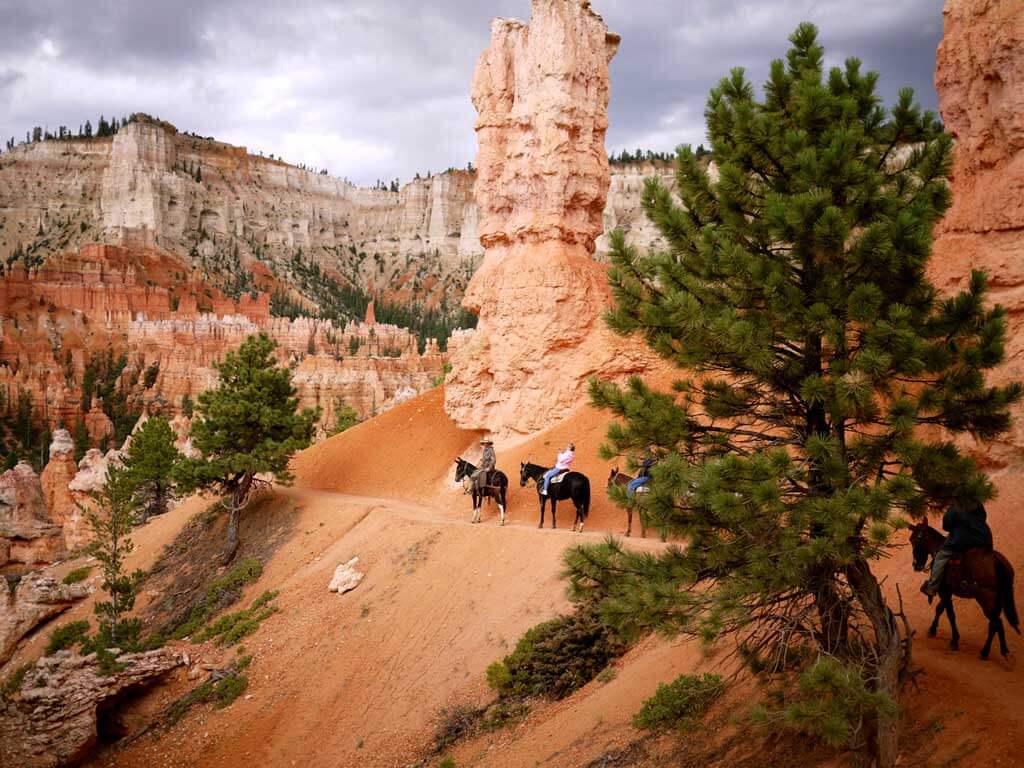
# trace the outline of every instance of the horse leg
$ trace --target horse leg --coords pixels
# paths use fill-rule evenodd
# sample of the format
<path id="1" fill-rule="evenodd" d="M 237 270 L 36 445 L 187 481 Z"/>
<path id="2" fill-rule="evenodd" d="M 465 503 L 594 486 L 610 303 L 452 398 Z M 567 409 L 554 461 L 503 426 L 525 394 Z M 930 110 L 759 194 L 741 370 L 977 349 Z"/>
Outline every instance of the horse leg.
<path id="1" fill-rule="evenodd" d="M 552 525 L 552 529 L 557 529 L 556 516 L 556 509 L 557 501 L 555 497 L 551 495 L 551 507 Z"/>
<path id="2" fill-rule="evenodd" d="M 944 602 L 940 599 L 936 608 L 933 622 L 930 626 L 928 632 L 929 637 L 936 637 L 940 618 L 944 611 Z"/>
<path id="3" fill-rule="evenodd" d="M 479 498 L 475 489 L 473 492 L 473 516 L 470 523 L 474 524 L 478 523 L 480 518 L 479 505 Z"/>
<path id="4" fill-rule="evenodd" d="M 627 529 L 625 533 L 626 538 L 631 536 L 631 531 L 633 515 L 632 507 L 627 507 Z"/>
<path id="5" fill-rule="evenodd" d="M 958 651 L 960 635 L 957 626 L 951 591 L 944 590 L 940 593 L 942 601 L 945 603 L 945 609 L 951 628 L 952 637 L 949 646 L 951 650 Z"/>
<path id="6" fill-rule="evenodd" d="M 544 520 L 546 499 L 544 495 L 539 494 L 540 504 L 540 520 L 538 528 L 543 528 L 544 524 Z"/>
<path id="7" fill-rule="evenodd" d="M 997 632 L 997 628 L 996 621 L 999 619 L 993 619 L 989 617 L 987 638 L 983 647 L 979 653 L 979 658 L 982 660 L 988 660 L 993 640 Z"/>
<path id="8" fill-rule="evenodd" d="M 1006 659 L 1009 655 L 1009 651 L 1006 639 L 1005 628 L 1004 623 L 1001 618 L 997 616 L 996 623 L 1000 646 L 1000 653 Z"/>
<path id="9" fill-rule="evenodd" d="M 499 492 L 499 498 L 498 502 L 500 513 L 500 525 L 504 527 L 506 520 L 506 496 L 503 487 Z"/>

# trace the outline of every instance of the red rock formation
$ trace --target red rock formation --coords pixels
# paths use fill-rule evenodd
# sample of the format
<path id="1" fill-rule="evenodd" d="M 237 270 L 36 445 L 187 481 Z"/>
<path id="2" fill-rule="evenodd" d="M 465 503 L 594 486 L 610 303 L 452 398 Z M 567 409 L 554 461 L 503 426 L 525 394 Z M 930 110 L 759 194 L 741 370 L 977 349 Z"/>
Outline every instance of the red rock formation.
<path id="1" fill-rule="evenodd" d="M 182 657 L 164 650 L 119 655 L 116 670 L 105 674 L 100 668 L 95 654 L 83 658 L 65 651 L 40 659 L 25 677 L 21 688 L 10 697 L 0 700 L 0 765 L 24 768 L 53 768 L 80 763 L 96 745 L 98 713 L 104 705 L 128 690 L 138 690 L 157 681 L 166 674 L 184 663 Z"/>
<path id="2" fill-rule="evenodd" d="M 487 255 L 468 287 L 464 304 L 481 318 L 475 336 L 452 356 L 453 370 L 446 385 L 446 409 L 460 427 L 529 434 L 567 414 L 584 400 L 587 376 L 598 374 L 613 377 L 642 370 L 650 359 L 642 345 L 626 346 L 607 332 L 600 317 L 610 299 L 604 269 L 591 258 L 601 232 L 610 176 L 604 145 L 609 87 L 608 66 L 620 39 L 611 33 L 586 0 L 533 0 L 531 24 L 501 18 L 493 22 L 491 46 L 479 59 L 473 82 L 473 101 L 478 113 L 477 197 L 480 238 Z"/>
<path id="3" fill-rule="evenodd" d="M 74 443 L 69 432 L 63 429 L 57 429 L 54 434 L 50 449 L 50 459 L 40 476 L 40 483 L 49 521 L 53 524 L 61 527 L 65 548 L 70 551 L 85 543 L 89 538 L 82 520 L 79 508 L 69 489 L 69 485 L 78 473 L 78 467 L 74 459 Z"/>
<path id="4" fill-rule="evenodd" d="M 1010 310 L 1010 339 L 1007 363 L 996 373 L 995 380 L 1024 379 L 1024 0 L 947 0 L 944 10 L 944 37 L 938 51 L 936 81 L 944 123 L 956 139 L 952 206 L 940 228 L 930 271 L 937 287 L 950 292 L 963 287 L 973 268 L 984 269 L 989 275 L 992 299 Z M 1020 459 L 1024 446 L 1024 412 L 1019 412 L 1012 434 L 975 455 L 986 463 L 1002 464 Z"/>
<path id="5" fill-rule="evenodd" d="M 0 589 L 0 669 L 13 654 L 18 642 L 45 621 L 61 613 L 89 594 L 90 588 L 82 583 L 67 585 L 59 583 L 55 578 L 38 573 L 31 573 L 22 578 L 14 590 Z"/>
<path id="6" fill-rule="evenodd" d="M 50 563 L 61 557 L 65 551 L 62 528 L 51 520 L 45 504 L 39 478 L 28 463 L 21 462 L 15 468 L 0 475 L 0 540 L 3 544 L 0 561 L 0 568 L 9 564 L 28 566 Z"/>

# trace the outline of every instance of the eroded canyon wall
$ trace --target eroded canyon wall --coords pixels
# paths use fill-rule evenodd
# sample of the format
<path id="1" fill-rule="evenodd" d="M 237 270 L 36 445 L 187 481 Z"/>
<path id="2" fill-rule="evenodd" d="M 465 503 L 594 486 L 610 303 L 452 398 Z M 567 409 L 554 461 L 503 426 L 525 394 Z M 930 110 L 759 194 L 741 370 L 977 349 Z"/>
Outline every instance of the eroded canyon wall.
<path id="1" fill-rule="evenodd" d="M 472 99 L 478 114 L 477 200 L 480 238 L 487 254 L 467 289 L 464 305 L 480 317 L 476 333 L 452 355 L 453 370 L 446 387 L 446 410 L 460 426 L 506 434 L 529 434 L 564 416 L 584 400 L 588 375 L 614 377 L 643 370 L 650 360 L 644 348 L 624 344 L 606 330 L 600 317 L 610 298 L 604 268 L 592 258 L 603 229 L 611 177 L 605 147 L 610 86 L 608 66 L 620 42 L 585 0 L 533 0 L 530 25 L 507 18 L 493 21 L 491 44 L 478 61 L 472 85 Z"/>
<path id="2" fill-rule="evenodd" d="M 973 268 L 984 269 L 989 277 L 991 299 L 1009 309 L 1010 329 L 1007 361 L 995 374 L 994 381 L 1024 380 L 1024 0 L 947 0 L 944 7 L 944 36 L 938 51 L 935 79 L 943 120 L 956 141 L 952 181 L 953 205 L 938 230 L 930 272 L 937 286 L 946 292 L 964 288 Z M 1024 454 L 1024 409 L 1019 409 L 1012 433 L 992 444 L 974 446 L 973 455 L 991 467 L 1020 461 Z"/>
<path id="3" fill-rule="evenodd" d="M 318 288 L 295 267 L 296 256 L 315 262 L 331 276 L 397 301 L 414 300 L 456 308 L 470 277 L 482 258 L 474 189 L 476 173 L 459 169 L 412 180 L 398 191 L 359 188 L 342 179 L 292 166 L 279 160 L 251 155 L 243 148 L 178 132 L 171 124 L 139 117 L 112 137 L 39 142 L 0 155 L 0 266 L 19 251 L 36 264 L 93 242 L 158 248 L 177 255 L 190 270 L 222 287 L 246 271 L 276 278 L 277 282 L 312 300 Z M 644 173 L 669 173 L 663 165 L 622 165 L 605 215 L 608 226 L 636 226 L 638 238 L 649 235 L 639 211 L 639 181 Z"/>

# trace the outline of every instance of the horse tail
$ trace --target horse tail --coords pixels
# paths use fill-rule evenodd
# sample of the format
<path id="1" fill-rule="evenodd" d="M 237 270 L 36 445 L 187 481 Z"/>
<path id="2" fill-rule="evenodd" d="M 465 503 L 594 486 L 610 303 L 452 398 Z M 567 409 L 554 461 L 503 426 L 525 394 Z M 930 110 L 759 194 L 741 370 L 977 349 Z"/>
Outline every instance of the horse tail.
<path id="1" fill-rule="evenodd" d="M 999 589 L 999 593 L 1002 597 L 1002 608 L 1008 622 L 1017 633 L 1021 634 L 1014 594 L 1014 569 L 1007 559 L 1000 553 L 995 553 L 997 578 Z"/>
<path id="2" fill-rule="evenodd" d="M 591 492 L 589 480 L 585 476 L 582 491 L 582 498 L 581 515 L 583 519 L 586 519 L 589 514 Z"/>

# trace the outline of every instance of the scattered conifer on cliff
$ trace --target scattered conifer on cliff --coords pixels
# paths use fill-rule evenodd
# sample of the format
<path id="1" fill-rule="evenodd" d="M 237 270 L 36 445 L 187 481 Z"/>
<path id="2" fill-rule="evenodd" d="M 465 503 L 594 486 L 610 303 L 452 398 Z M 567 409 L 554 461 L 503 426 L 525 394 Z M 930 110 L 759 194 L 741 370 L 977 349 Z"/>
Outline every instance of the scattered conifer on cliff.
<path id="1" fill-rule="evenodd" d="M 299 413 L 290 370 L 277 364 L 273 354 L 276 344 L 265 334 L 248 337 L 237 352 L 229 352 L 222 363 L 217 365 L 220 375 L 219 388 L 202 392 L 195 407 L 196 416 L 191 428 L 192 443 L 202 456 L 197 459 L 185 459 L 176 465 L 175 476 L 182 490 L 214 490 L 224 495 L 229 515 L 225 561 L 230 561 L 238 549 L 240 515 L 255 488 L 262 482 L 257 476 L 270 473 L 278 483 L 287 484 L 292 480 L 287 465 L 293 454 L 309 445 L 317 418 L 317 412 L 308 408 Z"/>

